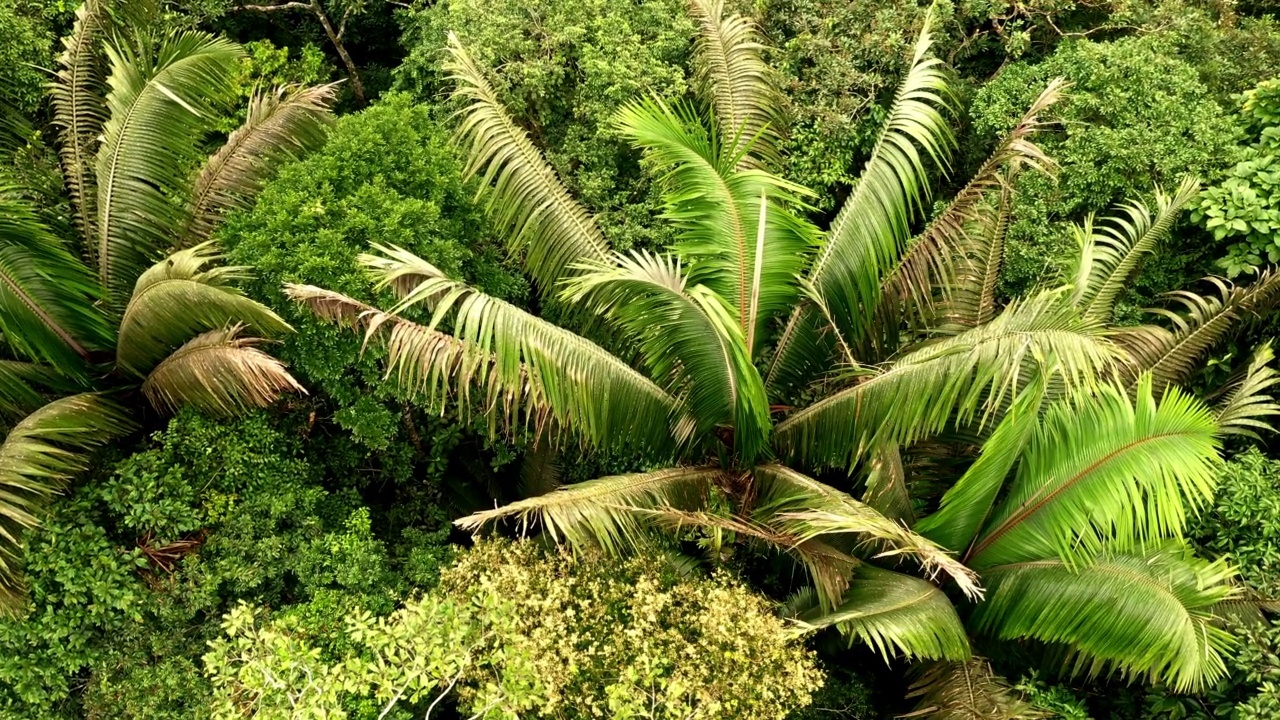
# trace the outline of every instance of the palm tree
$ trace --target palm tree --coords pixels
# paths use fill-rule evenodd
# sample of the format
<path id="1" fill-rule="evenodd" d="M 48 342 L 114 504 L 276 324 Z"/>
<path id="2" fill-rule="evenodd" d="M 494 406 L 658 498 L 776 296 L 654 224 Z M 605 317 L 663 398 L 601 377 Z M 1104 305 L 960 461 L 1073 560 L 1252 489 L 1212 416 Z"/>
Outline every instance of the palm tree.
<path id="1" fill-rule="evenodd" d="M 279 362 L 260 350 L 261 339 L 290 330 L 274 312 L 242 295 L 235 286 L 248 269 L 216 266 L 217 254 L 209 239 L 222 214 L 248 203 L 277 165 L 323 140 L 333 86 L 264 90 L 252 97 L 245 120 L 211 156 L 200 157 L 220 112 L 229 110 L 241 48 L 226 40 L 199 32 L 170 33 L 160 29 L 158 9 L 145 0 L 122 3 L 89 0 L 79 10 L 50 93 L 71 218 L 67 223 L 33 199 L 34 192 L 8 181 L 0 189 L 0 408 L 8 433 L 0 449 L 0 605 L 11 609 L 23 599 L 19 573 L 23 532 L 35 526 L 48 498 L 88 463 L 86 452 L 136 427 L 117 394 L 138 386 L 158 411 L 189 405 L 213 413 L 229 413 L 272 402 L 282 391 L 302 390 Z"/>
<path id="2" fill-rule="evenodd" d="M 351 323 L 388 350 L 387 377 L 437 410 L 449 401 L 488 418 L 492 431 L 528 432 L 540 444 L 644 455 L 649 469 L 568 486 L 457 521 L 470 530 L 507 517 L 538 526 L 555 538 L 618 552 L 645 545 L 664 530 L 703 532 L 713 542 L 739 540 L 788 554 L 806 568 L 813 588 L 791 602 L 799 621 L 812 628 L 832 626 L 888 655 L 942 661 L 920 692 L 936 700 L 987 665 L 973 658 L 973 644 L 1030 639 L 1070 655 L 1068 667 L 1083 673 L 1114 671 L 1193 689 L 1220 676 L 1228 636 L 1213 623 L 1212 609 L 1235 594 L 1229 567 L 1193 558 L 1180 541 L 1184 519 L 1211 495 L 1221 433 L 1249 431 L 1276 408 L 1264 392 L 1274 381 L 1263 354 L 1226 392 L 1216 411 L 1177 388 L 1213 341 L 1280 290 L 1276 275 L 1213 300 L 1183 296 L 1193 312 L 1176 316 L 1175 329 L 1109 327 L 1114 302 L 1196 188 L 1188 182 L 1172 197 L 1159 194 L 1155 216 L 1139 203 L 1080 229 L 1082 252 L 1076 277 L 1000 308 L 995 293 L 1013 173 L 1052 167 L 1031 139 L 1064 86 L 1052 83 L 962 190 L 928 219 L 930 170 L 945 170 L 953 141 L 945 117 L 953 100 L 926 27 L 862 176 L 825 233 L 805 220 L 807 190 L 770 173 L 783 139 L 777 89 L 751 22 L 725 15 L 718 0 L 695 0 L 690 7 L 701 28 L 695 56 L 701 105 L 638 100 L 619 110 L 615 127 L 658 167 L 677 241 L 665 252 L 611 253 L 591 215 L 573 199 L 458 40 L 450 37 L 451 70 L 463 102 L 460 133 L 471 145 L 470 173 L 480 177 L 496 225 L 511 241 L 545 300 L 565 304 L 566 328 L 479 292 L 402 249 L 380 245 L 361 262 L 401 299 L 385 311 L 319 287 L 289 286 L 288 293 L 328 320 Z M 944 446 L 976 457 L 930 514 L 917 522 L 914 489 Z M 424 324 L 403 317 L 413 307 L 430 311 Z M 814 473 L 863 492 L 861 497 L 815 478 Z"/>

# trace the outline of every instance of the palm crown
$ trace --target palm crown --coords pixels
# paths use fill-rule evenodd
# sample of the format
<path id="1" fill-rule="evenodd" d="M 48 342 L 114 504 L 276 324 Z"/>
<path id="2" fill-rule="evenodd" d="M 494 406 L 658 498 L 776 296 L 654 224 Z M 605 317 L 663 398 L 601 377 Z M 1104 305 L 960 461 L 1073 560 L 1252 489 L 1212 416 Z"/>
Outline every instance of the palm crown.
<path id="1" fill-rule="evenodd" d="M 36 524 L 41 507 L 62 482 L 86 466 L 85 452 L 134 427 L 119 402 L 101 392 L 136 387 L 162 412 L 188 404 L 210 412 L 227 413 L 272 402 L 283 391 L 301 389 L 280 363 L 256 347 L 261 341 L 243 331 L 274 335 L 290 329 L 274 312 L 242 295 L 234 286 L 248 268 L 220 267 L 209 237 L 223 213 L 247 203 L 278 164 L 321 141 L 333 90 L 331 86 L 260 91 L 251 99 L 244 123 L 207 159 L 201 151 L 221 113 L 232 108 L 234 79 L 243 53 L 237 45 L 204 33 L 161 31 L 158 8 L 145 0 L 117 3 L 89 0 L 80 8 L 51 90 L 53 114 L 73 228 L 38 205 L 32 191 L 11 182 L 0 189 L 0 411 L 9 430 L 0 452 L 0 605 L 11 606 L 22 598 L 17 573 L 22 532 Z"/>
<path id="2" fill-rule="evenodd" d="M 885 653 L 953 662 L 931 677 L 937 693 L 958 673 L 973 673 L 971 641 L 1033 639 L 1066 651 L 1079 672 L 1117 671 L 1191 689 L 1219 677 L 1228 636 L 1214 624 L 1214 609 L 1236 594 L 1227 565 L 1195 559 L 1180 542 L 1184 518 L 1211 496 L 1221 434 L 1252 431 L 1276 408 L 1264 392 L 1274 383 L 1266 347 L 1225 390 L 1215 410 L 1177 388 L 1203 354 L 1236 321 L 1272 298 L 1280 284 L 1271 274 L 1247 289 L 1221 285 L 1221 298 L 1181 294 L 1187 313 L 1169 312 L 1175 327 L 1109 328 L 1119 293 L 1197 189 L 1187 181 L 1171 197 L 1158 193 L 1154 211 L 1136 202 L 1081 228 L 1077 273 L 1065 284 L 1000 307 L 994 298 L 1012 176 L 1023 169 L 1052 170 L 1032 141 L 1041 114 L 1064 89 L 1052 83 L 953 201 L 927 220 L 929 168 L 946 168 L 953 140 L 945 118 L 952 96 L 926 27 L 862 177 L 825 233 L 805 220 L 807 190 L 771 173 L 783 141 L 779 96 L 751 22 L 724 14 L 717 0 L 696 0 L 690 7 L 700 25 L 696 57 L 701 106 L 636 100 L 618 111 L 615 127 L 657 167 L 677 239 L 667 252 L 612 253 L 590 214 L 572 198 L 457 39 L 450 39 L 451 70 L 464 103 L 460 127 L 497 226 L 511 240 L 545 299 L 565 304 L 568 329 L 477 291 L 400 248 L 379 246 L 362 261 L 401 301 L 384 311 L 322 288 L 293 285 L 288 293 L 327 319 L 354 323 L 388 348 L 388 378 L 438 406 L 449 398 L 486 414 L 493 429 L 529 429 L 540 442 L 571 442 L 589 450 L 640 452 L 653 469 L 592 480 L 461 519 L 467 529 L 509 516 L 538 522 L 551 536 L 616 551 L 642 543 L 658 529 L 691 529 L 773 547 L 802 563 L 813 583 L 811 607 L 794 610 L 807 627 L 835 626 Z M 982 449 L 929 515 L 917 520 L 912 487 L 943 447 Z M 831 469 L 861 475 L 862 499 L 810 476 Z M 403 317 L 414 306 L 430 311 L 426 324 Z M 972 603 L 965 626 L 952 598 Z"/>

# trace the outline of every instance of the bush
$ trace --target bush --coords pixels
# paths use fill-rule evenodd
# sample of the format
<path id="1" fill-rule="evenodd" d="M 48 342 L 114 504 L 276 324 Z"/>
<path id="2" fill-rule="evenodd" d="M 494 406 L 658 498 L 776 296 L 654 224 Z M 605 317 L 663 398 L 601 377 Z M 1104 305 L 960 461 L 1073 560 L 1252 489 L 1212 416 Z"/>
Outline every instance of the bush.
<path id="1" fill-rule="evenodd" d="M 362 354 L 361 339 L 349 329 L 317 321 L 309 311 L 286 300 L 281 289 L 285 282 L 319 285 L 368 302 L 387 301 L 387 295 L 379 296 L 356 258 L 375 242 L 403 247 L 426 259 L 450 275 L 467 279 L 489 293 L 518 301 L 527 290 L 521 279 L 502 266 L 498 249 L 488 240 L 486 219 L 473 202 L 473 189 L 462 181 L 459 160 L 448 132 L 437 123 L 430 108 L 413 104 L 405 95 L 392 95 L 366 111 L 341 118 L 323 149 L 286 168 L 264 188 L 252 210 L 229 218 L 218 235 L 232 262 L 255 266 L 257 279 L 248 291 L 277 310 L 297 329 L 277 350 L 306 386 L 331 404 L 324 412 L 365 447 L 378 453 L 378 463 L 400 477 L 408 477 L 414 450 L 400 398 L 384 383 L 377 350 Z M 438 435 L 442 442 L 428 444 L 430 449 L 446 454 L 450 448 L 447 427 L 432 424 L 420 432 Z"/>
<path id="2" fill-rule="evenodd" d="M 1268 80 L 1242 95 L 1242 119 L 1255 141 L 1244 153 L 1244 159 L 1236 165 L 1222 183 L 1205 190 L 1193 215 L 1219 241 L 1231 241 L 1227 256 L 1218 262 L 1232 278 L 1244 272 L 1256 273 L 1261 265 L 1280 263 L 1280 80 Z"/>
<path id="3" fill-rule="evenodd" d="M 1110 42 L 1074 41 L 1062 44 L 1054 54 L 1040 63 L 1015 63 L 977 92 L 971 110 L 974 134 L 989 143 L 1007 131 L 1052 78 L 1063 77 L 1075 84 L 1055 111 L 1059 124 L 1057 131 L 1040 135 L 1038 142 L 1060 167 L 1056 180 L 1025 172 L 1019 179 L 1007 246 L 1002 290 L 1012 296 L 1020 295 L 1049 274 L 1060 272 L 1075 249 L 1068 226 L 1090 212 L 1104 212 L 1113 204 L 1131 196 L 1150 196 L 1155 186 L 1173 187 L 1187 173 L 1211 182 L 1236 160 L 1239 132 L 1232 118 L 1217 104 L 1192 65 L 1175 56 L 1164 35 L 1147 35 Z M 1137 285 L 1148 298 L 1158 292 L 1181 286 L 1207 269 L 1208 259 L 1197 232 L 1186 239 L 1172 238 L 1169 249 L 1147 268 Z"/>
<path id="4" fill-rule="evenodd" d="M 257 414 L 238 421 L 217 421 L 184 412 L 135 453 L 104 464 L 104 470 L 74 489 L 29 541 L 27 572 L 32 602 L 23 617 L 0 620 L 0 717 L 33 720 L 91 717 L 149 720 L 194 720 L 208 717 L 211 686 L 197 671 L 205 643 L 219 634 L 218 618 L 242 600 L 273 607 L 341 647 L 343 618 L 358 610 L 387 614 L 414 584 L 397 557 L 419 557 L 416 577 L 433 584 L 436 570 L 425 570 L 428 555 L 443 561 L 448 522 L 439 515 L 422 518 L 416 533 L 388 544 L 373 535 L 371 514 L 351 491 L 331 490 L 333 473 L 345 471 L 310 456 L 305 419 Z"/>
<path id="5" fill-rule="evenodd" d="M 365 612 L 349 619 L 347 633 L 358 650 L 336 657 L 315 647 L 306 633 L 289 620 L 264 619 L 249 608 L 236 609 L 224 622 L 228 636 L 214 643 L 204 661 L 218 689 L 219 718 L 233 718 L 256 712 L 258 718 L 290 717 L 272 709 L 298 708 L 317 717 L 347 717 L 344 708 L 361 705 L 351 696 L 372 696 L 380 706 L 402 701 L 418 713 L 456 685 L 457 701 L 464 714 L 487 717 L 720 719 L 783 718 L 791 709 L 806 706 L 823 680 L 810 653 L 802 649 L 766 603 L 739 583 L 721 575 L 708 579 L 679 578 L 653 560 L 638 559 L 609 564 L 598 557 L 552 554 L 526 542 L 481 542 L 442 573 L 440 588 L 380 621 Z M 314 683 L 263 683 L 263 677 L 314 678 Z"/>

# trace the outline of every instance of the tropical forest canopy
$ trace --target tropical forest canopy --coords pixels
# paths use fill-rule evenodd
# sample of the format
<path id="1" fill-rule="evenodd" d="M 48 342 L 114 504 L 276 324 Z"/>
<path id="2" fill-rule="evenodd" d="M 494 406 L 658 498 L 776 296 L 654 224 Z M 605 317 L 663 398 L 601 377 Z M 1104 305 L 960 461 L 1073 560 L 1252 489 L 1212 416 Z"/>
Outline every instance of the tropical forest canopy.
<path id="1" fill-rule="evenodd" d="M 874 0 L 0 0 L 0 719 L 606 719 L 676 720 L 1280 719 L 1280 374 L 1273 348 L 1280 325 L 1280 7 L 1265 0 L 938 0 L 932 4 Z"/>

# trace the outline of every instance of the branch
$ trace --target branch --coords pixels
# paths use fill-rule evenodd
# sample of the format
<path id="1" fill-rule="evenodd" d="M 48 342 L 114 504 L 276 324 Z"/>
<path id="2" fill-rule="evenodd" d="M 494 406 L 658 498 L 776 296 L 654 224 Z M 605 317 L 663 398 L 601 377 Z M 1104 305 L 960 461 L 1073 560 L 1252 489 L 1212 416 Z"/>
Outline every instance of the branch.
<path id="1" fill-rule="evenodd" d="M 291 1 L 278 5 L 242 5 L 233 7 L 233 11 L 250 11 L 267 12 L 297 9 L 312 10 L 312 4 L 304 2 Z"/>

